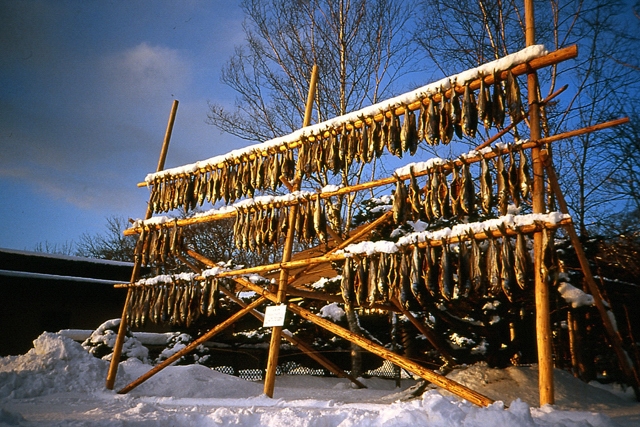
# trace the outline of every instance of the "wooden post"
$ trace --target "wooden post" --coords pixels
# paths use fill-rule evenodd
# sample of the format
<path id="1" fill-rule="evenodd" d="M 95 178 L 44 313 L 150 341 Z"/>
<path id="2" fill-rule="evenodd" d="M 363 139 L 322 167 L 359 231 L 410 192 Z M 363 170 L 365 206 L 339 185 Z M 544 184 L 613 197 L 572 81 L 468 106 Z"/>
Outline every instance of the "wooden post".
<path id="1" fill-rule="evenodd" d="M 264 394 L 269 397 L 273 397 L 275 382 L 275 374 L 279 356 L 282 328 L 282 326 L 277 326 L 272 328 L 272 332 L 266 371 L 264 389 Z M 287 262 L 291 259 L 295 229 L 295 224 L 299 209 L 297 203 L 290 208 L 288 221 L 289 223 L 285 244 L 283 250 L 283 262 Z M 311 115 L 317 79 L 317 65 L 314 65 L 312 71 L 305 111 L 305 115 L 303 123 L 303 127 L 309 126 L 311 119 Z M 286 290 L 288 282 L 288 270 L 283 268 L 280 273 L 276 304 L 281 304 L 285 302 L 286 298 Z M 296 181 L 293 187 L 297 190 L 300 184 L 301 171 L 296 171 Z"/>
<path id="2" fill-rule="evenodd" d="M 112 390 L 114 386 L 126 331 L 127 325 L 126 319 L 127 311 L 132 293 L 132 289 L 129 287 L 127 293 L 116 340 L 114 344 L 113 353 L 106 379 L 106 388 Z M 172 106 L 165 135 L 158 162 L 157 171 L 161 171 L 164 167 L 165 162 L 172 131 L 178 106 L 178 100 L 174 100 Z M 135 260 L 130 282 L 133 283 L 138 279 L 140 273 L 141 263 L 139 258 Z M 151 204 L 149 202 L 145 216 L 145 220 L 151 218 L 153 211 Z"/>
<path id="3" fill-rule="evenodd" d="M 545 278 L 542 273 L 543 237 L 542 232 L 536 232 L 534 236 L 534 267 L 537 345 L 538 353 L 539 383 L 540 406 L 555 403 L 554 393 L 553 372 L 552 341 L 548 288 Z M 540 112 L 538 93 L 538 83 L 536 70 L 527 73 L 530 131 L 531 139 L 536 140 L 541 139 Z M 533 180 L 533 188 L 532 201 L 534 213 L 545 213 L 544 169 L 540 157 L 540 147 L 532 148 Z M 535 44 L 535 31 L 534 4 L 533 0 L 525 0 L 525 38 L 526 46 L 531 46 Z"/>

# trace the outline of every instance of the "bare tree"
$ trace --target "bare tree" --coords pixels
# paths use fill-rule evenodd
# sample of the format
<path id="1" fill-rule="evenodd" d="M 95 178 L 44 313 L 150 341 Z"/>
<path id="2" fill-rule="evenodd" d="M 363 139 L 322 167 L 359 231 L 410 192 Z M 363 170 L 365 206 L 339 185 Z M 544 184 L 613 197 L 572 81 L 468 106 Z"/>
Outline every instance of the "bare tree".
<path id="1" fill-rule="evenodd" d="M 75 255 L 79 256 L 119 261 L 132 262 L 134 258 L 134 252 L 137 236 L 124 236 L 123 231 L 128 227 L 128 221 L 122 217 L 112 216 L 107 218 L 106 233 L 97 233 L 92 235 L 87 233 L 82 234 L 76 246 Z"/>
<path id="2" fill-rule="evenodd" d="M 570 84 L 569 90 L 558 100 L 544 109 L 543 127 L 546 133 L 557 133 L 565 130 L 587 126 L 627 114 L 640 82 L 640 71 L 626 64 L 632 64 L 639 44 L 636 32 L 637 21 L 633 16 L 631 7 L 622 2 L 600 2 L 593 0 L 576 0 L 563 2 L 552 0 L 546 3 L 536 3 L 536 40 L 551 50 L 577 43 L 580 53 L 578 58 L 538 72 L 543 95 L 549 95 L 565 82 Z M 513 0 L 489 1 L 485 0 L 448 2 L 440 0 L 422 1 L 421 15 L 431 17 L 417 24 L 416 40 L 436 66 L 446 75 L 505 55 L 524 48 L 524 13 L 522 1 Z M 629 154 L 625 143 L 613 137 L 611 132 L 599 132 L 553 144 L 554 160 L 563 190 L 580 232 L 586 235 L 588 227 L 596 225 L 609 215 L 624 208 L 621 197 L 612 187 L 616 177 L 626 173 L 638 173 L 631 168 L 622 169 Z M 628 174 L 623 180 L 637 180 Z"/>

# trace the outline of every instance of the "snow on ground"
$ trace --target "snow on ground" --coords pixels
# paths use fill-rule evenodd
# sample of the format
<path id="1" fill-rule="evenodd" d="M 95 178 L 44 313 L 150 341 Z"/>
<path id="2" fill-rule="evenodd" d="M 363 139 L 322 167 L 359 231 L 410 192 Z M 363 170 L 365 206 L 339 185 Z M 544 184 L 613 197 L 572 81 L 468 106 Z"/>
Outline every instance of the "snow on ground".
<path id="1" fill-rule="evenodd" d="M 581 382 L 564 372 L 556 371 L 556 405 L 537 408 L 537 372 L 535 368 L 519 367 L 498 370 L 479 365 L 453 371 L 450 377 L 496 400 L 491 407 L 479 408 L 442 390 L 429 389 L 419 397 L 407 401 L 405 390 L 417 384 L 415 380 L 403 379 L 401 389 L 395 388 L 395 382 L 378 378 L 362 379 L 368 389 L 352 389 L 348 381 L 335 378 L 300 376 L 278 376 L 273 399 L 263 396 L 263 384 L 245 381 L 198 365 L 168 367 L 125 396 L 104 388 L 108 362 L 90 356 L 76 341 L 54 333 L 44 333 L 34 341 L 34 348 L 24 355 L 0 358 L 0 426 L 211 426 L 230 425 L 253 426 L 383 426 L 387 427 L 410 426 L 532 426 L 603 427 L 640 425 L 640 404 L 634 401 L 631 392 L 604 386 L 595 387 Z M 151 367 L 130 358 L 120 365 L 116 386 L 118 390 Z"/>

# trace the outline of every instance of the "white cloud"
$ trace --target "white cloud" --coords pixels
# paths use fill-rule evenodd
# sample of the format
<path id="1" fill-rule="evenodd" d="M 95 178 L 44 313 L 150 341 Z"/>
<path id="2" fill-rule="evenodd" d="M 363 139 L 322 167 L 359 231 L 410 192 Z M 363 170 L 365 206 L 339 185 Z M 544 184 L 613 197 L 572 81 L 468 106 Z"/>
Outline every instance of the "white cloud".
<path id="1" fill-rule="evenodd" d="M 174 94 L 189 86 L 191 79 L 191 64 L 182 56 L 178 50 L 160 46 L 152 46 L 144 42 L 123 52 L 112 55 L 104 60 L 103 67 L 107 81 L 106 86 L 114 90 L 118 95 L 128 99 L 136 99 L 145 98 L 153 101 L 159 96 L 164 96 L 168 93 Z"/>

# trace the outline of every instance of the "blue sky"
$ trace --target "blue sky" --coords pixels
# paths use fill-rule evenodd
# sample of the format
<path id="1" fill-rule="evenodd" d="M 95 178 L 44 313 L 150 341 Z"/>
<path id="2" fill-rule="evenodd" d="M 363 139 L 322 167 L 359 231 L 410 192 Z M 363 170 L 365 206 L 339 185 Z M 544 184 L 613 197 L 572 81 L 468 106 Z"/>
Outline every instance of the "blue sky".
<path id="1" fill-rule="evenodd" d="M 220 70 L 236 46 L 243 43 L 242 13 L 237 1 L 123 1 L 1 0 L 0 5 L 0 237 L 0 247 L 31 251 L 40 243 L 61 245 L 76 241 L 82 233 L 104 233 L 107 216 L 138 217 L 144 216 L 149 191 L 135 186 L 146 174 L 155 170 L 172 102 L 177 98 L 180 102 L 166 167 L 177 166 L 213 156 L 247 144 L 206 124 L 207 100 L 233 105 L 234 94 L 220 82 Z"/>

